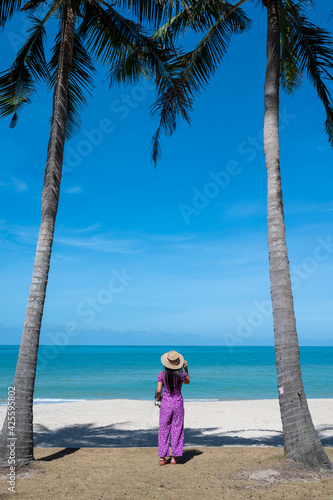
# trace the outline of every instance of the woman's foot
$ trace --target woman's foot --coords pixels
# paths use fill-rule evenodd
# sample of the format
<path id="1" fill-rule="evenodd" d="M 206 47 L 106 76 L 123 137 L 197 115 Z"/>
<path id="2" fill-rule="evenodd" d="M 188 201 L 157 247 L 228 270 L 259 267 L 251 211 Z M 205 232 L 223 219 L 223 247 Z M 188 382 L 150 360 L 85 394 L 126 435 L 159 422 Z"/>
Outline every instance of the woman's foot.
<path id="1" fill-rule="evenodd" d="M 165 457 L 160 457 L 159 460 L 159 465 L 161 466 L 166 465 L 167 462 Z"/>
<path id="2" fill-rule="evenodd" d="M 177 464 L 177 462 L 176 458 L 172 456 L 171 459 L 170 464 Z"/>

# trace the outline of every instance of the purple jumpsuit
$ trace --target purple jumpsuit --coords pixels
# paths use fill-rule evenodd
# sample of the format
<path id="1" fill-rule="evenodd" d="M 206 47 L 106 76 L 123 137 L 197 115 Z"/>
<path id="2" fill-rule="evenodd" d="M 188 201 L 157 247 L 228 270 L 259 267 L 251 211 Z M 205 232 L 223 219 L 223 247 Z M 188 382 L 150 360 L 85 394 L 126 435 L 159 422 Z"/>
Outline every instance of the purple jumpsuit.
<path id="1" fill-rule="evenodd" d="M 172 457 L 182 456 L 183 452 L 184 430 L 184 412 L 183 399 L 181 391 L 181 386 L 177 389 L 176 387 L 172 396 L 164 382 L 164 370 L 158 374 L 158 382 L 163 382 L 164 392 L 160 407 L 159 424 L 158 451 L 160 457 L 164 457 L 169 455 L 169 445 L 170 433 L 171 435 L 171 441 Z M 181 385 L 187 378 L 186 372 L 181 372 Z"/>

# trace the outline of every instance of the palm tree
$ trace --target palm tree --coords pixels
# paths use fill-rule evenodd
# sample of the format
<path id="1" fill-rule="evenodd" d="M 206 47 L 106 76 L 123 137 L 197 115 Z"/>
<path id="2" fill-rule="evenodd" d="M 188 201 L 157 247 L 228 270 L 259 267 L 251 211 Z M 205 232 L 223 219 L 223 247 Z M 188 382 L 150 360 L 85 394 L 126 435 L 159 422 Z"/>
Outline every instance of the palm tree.
<path id="1" fill-rule="evenodd" d="M 305 0 L 262 0 L 267 12 L 267 54 L 265 86 L 264 145 L 267 174 L 267 218 L 269 259 L 274 328 L 278 391 L 286 454 L 302 468 L 313 470 L 332 469 L 332 465 L 319 440 L 310 415 L 302 381 L 296 324 L 286 242 L 279 155 L 279 97 L 280 81 L 284 90 L 291 94 L 301 85 L 303 74 L 308 76 L 324 106 L 326 113 L 325 128 L 330 142 L 333 146 L 333 107 L 332 98 L 325 84 L 324 79 L 332 80 L 333 56 L 333 40 L 329 33 L 311 23 L 305 15 L 304 8 L 309 2 Z M 189 28 L 206 33 L 204 37 L 194 50 L 178 58 L 177 64 L 184 66 L 179 78 L 195 93 L 204 88 L 225 53 L 229 39 L 229 27 L 237 9 L 247 0 L 240 1 L 236 6 L 214 0 L 198 0 L 188 4 L 187 8 L 173 18 L 156 32 L 155 36 L 165 41 L 183 34 Z M 154 111 L 161 113 L 162 119 L 153 144 L 154 158 L 158 157 L 158 134 L 166 122 L 174 120 L 174 112 L 167 107 L 168 95 L 160 97 L 160 107 Z M 221 3 L 225 6 L 221 16 Z M 209 22 L 209 12 L 214 22 Z"/>
<path id="2" fill-rule="evenodd" d="M 288 457 L 293 459 L 301 468 L 318 470 L 332 469 L 332 465 L 318 437 L 311 418 L 303 386 L 299 355 L 299 349 L 286 243 L 279 155 L 279 97 L 280 63 L 282 58 L 282 80 L 288 90 L 299 84 L 299 77 L 305 68 L 325 106 L 327 114 L 326 127 L 331 143 L 333 143 L 333 111 L 330 96 L 321 78 L 327 63 L 333 64 L 333 43 L 327 52 L 320 49 L 327 47 L 329 40 L 325 40 L 326 34 L 316 27 L 310 25 L 302 15 L 300 9 L 289 1 L 283 3 L 278 0 L 267 0 L 267 57 L 265 87 L 264 145 L 267 175 L 267 214 L 269 259 L 275 340 L 275 347 L 280 409 L 283 427 L 285 447 Z M 280 56 L 280 39 L 286 39 Z M 304 42 L 308 42 L 310 47 L 305 46 Z M 305 65 L 304 57 L 309 59 Z M 318 49 L 310 52 L 309 48 Z M 311 34 L 314 38 L 312 44 Z"/>
<path id="3" fill-rule="evenodd" d="M 15 452 L 16 464 L 25 465 L 33 459 L 32 436 L 32 406 L 39 340 L 39 335 L 45 298 L 53 237 L 58 203 L 67 120 L 67 107 L 69 91 L 69 81 L 73 57 L 75 15 L 71 5 L 65 5 L 63 9 L 58 62 L 53 95 L 53 110 L 42 197 L 41 221 L 29 298 L 13 387 L 15 388 L 15 431 L 9 432 L 11 426 L 8 420 L 8 412 L 3 426 L 1 442 L 1 460 L 4 465 L 8 464 L 8 455 L 5 450 L 10 437 L 15 437 Z M 12 82 L 6 74 L 1 78 L 1 84 L 8 96 L 13 96 L 17 88 L 14 116 L 11 123 L 12 127 L 17 120 L 18 106 L 29 98 L 29 93 L 32 89 L 32 81 L 31 76 L 22 63 L 22 58 L 26 59 L 26 54 L 31 54 L 33 62 L 31 69 L 39 70 L 40 76 L 45 78 L 47 70 L 42 45 L 44 32 L 40 23 L 36 23 L 36 28 L 27 43 L 17 58 L 11 71 Z M 3 114 L 8 112 L 12 106 L 10 102 Z"/>
<path id="4" fill-rule="evenodd" d="M 0 75 L 0 116 L 13 115 L 10 126 L 15 127 L 22 107 L 31 101 L 37 81 L 47 82 L 53 90 L 53 110 L 42 194 L 41 221 L 31 285 L 13 387 L 15 388 L 15 429 L 7 413 L 2 431 L 0 443 L 0 465 L 7 467 L 10 450 L 7 444 L 15 439 L 15 465 L 27 465 L 33 458 L 33 398 L 40 332 L 46 293 L 52 246 L 60 189 L 64 148 L 66 137 L 70 137 L 78 128 L 79 110 L 85 102 L 85 92 L 91 88 L 94 69 L 93 56 L 109 68 L 110 82 L 136 82 L 142 76 L 153 77 L 158 91 L 162 93 L 174 87 L 174 79 L 178 86 L 174 89 L 175 103 L 186 119 L 191 105 L 191 99 L 184 86 L 178 84 L 178 80 L 173 78 L 172 67 L 173 48 L 151 39 L 141 25 L 125 18 L 114 9 L 114 3 L 109 3 L 104 0 L 53 0 L 47 3 L 42 0 L 30 0 L 21 10 L 30 12 L 31 28 L 27 41 L 19 52 L 11 68 Z M 139 0 L 128 4 L 136 18 L 152 23 L 157 23 L 169 14 L 169 5 Z M 60 19 L 60 28 L 54 44 L 52 59 L 47 64 L 44 49 L 46 31 L 44 26 L 52 18 Z M 6 0 L 0 3 L 0 27 L 4 25 L 21 7 L 21 0 Z M 112 68 L 126 59 L 127 63 L 123 71 L 114 73 Z M 43 18 L 39 19 L 32 14 L 38 11 Z M 124 2 L 119 1 L 119 8 L 123 7 Z"/>

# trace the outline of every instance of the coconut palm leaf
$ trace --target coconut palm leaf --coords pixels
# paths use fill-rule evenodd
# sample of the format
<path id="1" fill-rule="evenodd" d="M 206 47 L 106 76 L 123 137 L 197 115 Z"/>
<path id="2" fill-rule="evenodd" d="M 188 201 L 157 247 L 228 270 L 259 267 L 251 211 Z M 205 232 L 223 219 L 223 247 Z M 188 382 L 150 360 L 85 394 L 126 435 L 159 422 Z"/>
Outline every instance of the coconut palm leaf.
<path id="1" fill-rule="evenodd" d="M 20 10 L 22 2 L 22 0 L 1 0 L 0 3 L 0 28 L 4 28 L 7 22 L 9 22 L 13 15 Z"/>
<path id="2" fill-rule="evenodd" d="M 224 4 L 223 7 L 224 12 L 217 20 L 198 44 L 194 50 L 181 57 L 179 61 L 184 68 L 183 75 L 187 82 L 195 92 L 203 88 L 208 84 L 209 80 L 214 74 L 218 65 L 223 59 L 226 54 L 232 35 L 238 33 L 245 31 L 250 25 L 250 21 L 240 9 L 234 10 L 232 4 Z"/>
<path id="3" fill-rule="evenodd" d="M 327 31 L 311 23 L 304 14 L 302 7 L 302 2 L 295 3 L 291 0 L 286 0 L 282 5 L 281 12 L 282 26 L 288 27 L 284 33 L 282 49 L 282 57 L 286 56 L 286 60 L 282 64 L 282 76 L 281 80 L 284 89 L 290 93 L 301 84 L 302 76 L 306 74 L 314 87 L 325 108 L 326 114 L 325 129 L 332 147 L 333 145 L 333 104 L 332 97 L 325 83 L 325 79 L 332 81 L 333 73 L 333 39 L 331 34 Z"/>
<path id="4" fill-rule="evenodd" d="M 184 36 L 186 31 L 190 29 L 195 33 L 206 32 L 212 28 L 214 24 L 220 20 L 222 16 L 226 16 L 231 17 L 241 30 L 249 29 L 251 23 L 240 6 L 248 0 L 241 0 L 235 5 L 230 4 L 222 0 L 199 0 L 189 3 L 188 0 L 184 0 L 184 8 L 155 32 L 153 38 L 161 38 L 165 40 L 169 38 L 173 39 L 180 36 Z"/>
<path id="5" fill-rule="evenodd" d="M 118 51 L 117 60 L 110 70 L 108 75 L 110 83 L 110 87 L 115 84 L 132 85 L 136 84 L 141 77 L 147 78 L 151 78 L 153 73 L 147 56 L 151 55 L 141 48 L 133 46 L 132 48 L 128 48 Z"/>
<path id="6" fill-rule="evenodd" d="M 92 1 L 87 8 L 80 29 L 80 33 L 85 36 L 95 56 L 104 64 L 111 68 L 109 72 L 110 86 L 116 83 L 129 84 L 135 84 L 141 76 L 154 78 L 160 99 L 156 102 L 160 105 L 164 103 L 167 108 L 166 99 L 170 98 L 170 106 L 180 115 L 189 121 L 190 101 L 189 94 L 184 83 L 175 77 L 175 65 L 168 62 L 172 59 L 173 48 L 162 45 L 161 41 L 148 36 L 146 32 L 138 24 L 126 19 L 112 8 L 104 10 L 96 2 Z M 163 129 L 168 135 L 174 130 L 177 119 L 173 117 L 167 118 L 168 113 L 164 112 L 159 132 L 155 137 L 155 142 Z M 154 158 L 158 157 L 157 151 Z"/>
<path id="7" fill-rule="evenodd" d="M 163 91 L 163 84 L 168 85 L 167 81 L 172 79 L 170 62 L 174 60 L 176 55 L 173 45 L 169 46 L 162 44 L 161 40 L 150 37 L 142 30 L 137 32 L 135 44 L 130 37 L 121 48 L 115 48 L 109 73 L 110 81 L 110 85 L 117 84 L 133 85 L 138 81 L 140 77 L 154 78 L 159 92 Z"/>
<path id="8" fill-rule="evenodd" d="M 119 50 L 129 49 L 136 45 L 140 47 L 143 43 L 143 37 L 148 35 L 140 25 L 123 17 L 114 8 L 103 9 L 96 0 L 93 0 L 85 5 L 85 13 L 79 30 L 80 36 L 85 37 L 87 46 L 92 52 L 94 56 L 109 67 L 116 63 Z"/>
<path id="9" fill-rule="evenodd" d="M 34 79 L 35 80 L 47 81 L 49 76 L 45 55 L 44 46 L 46 41 L 45 20 L 41 21 L 34 17 L 30 16 L 34 26 L 30 29 L 31 35 L 28 39 L 26 44 L 21 50 L 19 56 L 24 60 L 31 72 Z"/>
<path id="10" fill-rule="evenodd" d="M 160 93 L 159 97 L 151 109 L 151 115 L 153 116 L 158 113 L 160 117 L 159 125 L 152 139 L 151 148 L 151 153 L 152 159 L 156 167 L 157 162 L 161 155 L 160 137 L 163 131 L 167 136 L 171 136 L 177 128 L 178 122 L 181 118 L 186 120 L 190 125 L 190 114 L 193 108 L 193 98 L 191 92 L 182 78 L 176 76 L 169 81 L 167 86 L 164 82 L 164 92 Z"/>
<path id="11" fill-rule="evenodd" d="M 159 97 L 153 109 L 152 114 L 161 106 L 165 107 L 161 113 L 161 121 L 154 139 L 153 157 L 155 164 L 160 152 L 159 140 L 162 129 L 170 136 L 176 128 L 178 116 L 183 116 L 188 122 L 192 103 L 190 94 L 183 80 L 179 76 L 181 67 L 175 63 L 175 56 L 173 47 L 168 47 L 158 38 L 148 37 L 146 32 L 136 23 L 129 22 L 113 9 L 109 9 L 100 13 L 97 23 L 93 21 L 97 18 L 96 13 L 87 12 L 87 22 L 84 18 L 81 28 L 92 47 L 95 47 L 96 57 L 100 57 L 102 62 L 111 67 L 109 72 L 110 84 L 135 84 L 141 76 L 154 78 Z M 177 115 L 171 117 L 171 109 Z M 115 36 L 116 43 L 111 43 Z M 91 9 L 97 9 L 94 4 Z"/>
<path id="12" fill-rule="evenodd" d="M 297 57 L 293 50 L 294 48 L 291 43 L 291 30 L 287 13 L 285 8 L 285 4 L 281 5 L 280 25 L 281 47 L 281 67 L 280 71 L 281 85 L 285 92 L 291 95 L 302 85 L 302 74 L 300 74 L 297 63 Z"/>
<path id="13" fill-rule="evenodd" d="M 80 36 L 85 37 L 88 46 L 92 51 L 94 55 L 103 64 L 110 68 L 110 85 L 116 82 L 122 81 L 127 84 L 129 80 L 136 81 L 142 70 L 135 67 L 134 60 L 139 60 L 140 54 L 145 46 L 150 43 L 146 32 L 136 23 L 125 18 L 112 8 L 104 9 L 96 2 L 94 1 L 86 5 L 85 14 L 79 30 Z M 123 67 L 123 74 L 121 75 L 120 68 L 127 59 L 127 65 Z M 133 72 L 131 75 L 130 67 Z M 143 67 L 143 63 L 139 65 Z"/>
<path id="14" fill-rule="evenodd" d="M 10 128 L 14 128 L 17 122 L 20 109 L 26 104 L 31 103 L 31 98 L 35 90 L 34 83 L 31 77 L 31 74 L 25 64 L 20 67 L 15 65 L 9 72 L 0 74 L 0 116 L 3 117 L 13 114 L 13 116 L 10 124 Z"/>
<path id="15" fill-rule="evenodd" d="M 185 4 L 185 0 L 119 0 L 119 5 L 126 11 L 131 11 L 140 23 L 146 22 L 156 27 L 164 20 L 170 19 L 174 14 L 178 13 Z"/>
<path id="16" fill-rule="evenodd" d="M 67 138 L 73 137 L 78 131 L 81 123 L 80 118 L 80 110 L 87 104 L 87 95 L 91 95 L 91 92 L 94 87 L 93 82 L 93 77 L 96 70 L 92 59 L 78 31 L 74 34 L 73 55 L 71 71 L 69 80 L 68 101 L 68 110 L 66 134 Z M 52 88 L 54 85 L 59 57 L 61 34 L 61 28 L 56 37 L 53 49 L 53 55 L 48 65 L 50 74 L 49 88 Z"/>
<path id="17" fill-rule="evenodd" d="M 152 157 L 155 164 L 160 156 L 160 147 L 159 142 L 160 136 L 163 130 L 167 135 L 172 135 L 176 128 L 178 121 L 178 117 L 182 117 L 188 122 L 190 122 L 190 113 L 192 110 L 192 99 L 191 92 L 181 77 L 181 71 L 182 67 L 177 62 L 173 47 L 166 47 L 161 44 L 161 40 L 155 40 L 143 37 L 142 46 L 134 46 L 126 47 L 118 51 L 109 74 L 111 85 L 116 83 L 120 84 L 131 85 L 136 84 L 141 77 L 154 79 L 156 88 L 158 93 L 158 98 L 151 110 L 152 116 L 160 110 L 160 123 L 157 131 L 154 136 L 153 140 Z"/>
<path id="18" fill-rule="evenodd" d="M 13 118 L 10 125 L 12 129 L 17 123 L 19 110 L 26 104 L 30 103 L 33 95 L 36 89 L 36 82 L 40 80 L 45 82 L 48 78 L 48 72 L 44 49 L 46 35 L 44 26 L 45 19 L 41 21 L 31 16 L 33 24 L 29 31 L 31 33 L 26 42 L 18 54 L 11 68 L 7 71 L 2 73 L 0 77 L 0 116 L 7 116 L 13 114 Z"/>
<path id="19" fill-rule="evenodd" d="M 42 3 L 46 2 L 46 0 L 30 0 L 25 4 L 24 4 L 20 10 L 22 11 L 33 10 L 37 7 Z"/>
<path id="20" fill-rule="evenodd" d="M 118 51 L 117 58 L 109 72 L 110 85 L 117 84 L 132 85 L 136 84 L 141 77 L 154 79 L 159 92 L 163 91 L 164 86 L 168 85 L 168 80 L 172 78 L 170 62 L 174 56 L 174 51 L 170 48 L 163 48 L 160 43 L 147 38 L 145 46 L 137 47 L 134 46 Z"/>
<path id="21" fill-rule="evenodd" d="M 170 37 L 173 38 L 173 28 L 176 35 L 184 33 L 187 27 L 191 27 L 197 31 L 204 31 L 210 26 L 207 33 L 192 51 L 177 57 L 172 65 L 174 74 L 172 86 L 168 84 L 164 92 L 160 92 L 158 99 L 151 111 L 152 116 L 159 114 L 160 118 L 159 126 L 152 140 L 152 158 L 155 164 L 160 155 L 160 146 L 159 142 L 161 130 L 165 131 L 167 135 L 172 135 L 176 128 L 178 121 L 178 117 L 183 116 L 189 122 L 189 112 L 192 107 L 194 93 L 198 93 L 203 88 L 207 86 L 209 80 L 213 75 L 218 65 L 223 59 L 226 53 L 232 34 L 243 32 L 250 26 L 251 22 L 239 6 L 244 0 L 240 1 L 236 6 L 222 1 L 209 2 L 206 0 L 198 0 L 187 6 L 184 12 L 177 15 L 154 34 L 153 39 L 159 38 L 164 43 L 170 42 Z M 183 95 L 183 106 L 177 106 L 174 99 Z"/>

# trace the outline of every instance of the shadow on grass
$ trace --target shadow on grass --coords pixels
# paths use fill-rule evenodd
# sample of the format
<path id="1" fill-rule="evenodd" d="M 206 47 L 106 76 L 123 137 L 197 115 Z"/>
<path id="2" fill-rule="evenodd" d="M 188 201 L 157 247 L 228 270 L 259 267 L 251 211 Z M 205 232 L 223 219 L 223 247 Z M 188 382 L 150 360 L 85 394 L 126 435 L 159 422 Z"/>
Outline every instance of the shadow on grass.
<path id="1" fill-rule="evenodd" d="M 177 460 L 177 461 L 180 465 L 188 462 L 196 456 L 200 455 L 204 452 L 203 451 L 196 449 L 191 448 L 193 449 L 184 450 L 183 455 L 182 457 L 178 457 Z"/>
<path id="2" fill-rule="evenodd" d="M 120 428 L 118 424 L 98 427 L 91 424 L 67 426 L 56 430 L 51 430 L 41 425 L 34 426 L 34 445 L 40 447 L 60 447 L 72 449 L 66 453 L 73 453 L 77 448 L 86 447 L 156 447 L 158 439 L 158 428 L 132 430 L 123 428 L 126 423 L 122 423 Z M 283 433 L 275 430 L 261 429 L 248 429 L 224 432 L 217 428 L 185 428 L 184 447 L 197 446 L 271 446 L 276 447 L 283 446 Z M 333 446 L 333 428 L 328 426 L 321 426 L 317 431 L 323 445 L 329 447 Z"/>
<path id="3" fill-rule="evenodd" d="M 81 448 L 66 448 L 57 452 L 42 458 L 36 460 L 38 461 L 49 462 L 58 459 L 63 458 L 63 457 L 74 453 L 80 449 Z"/>

